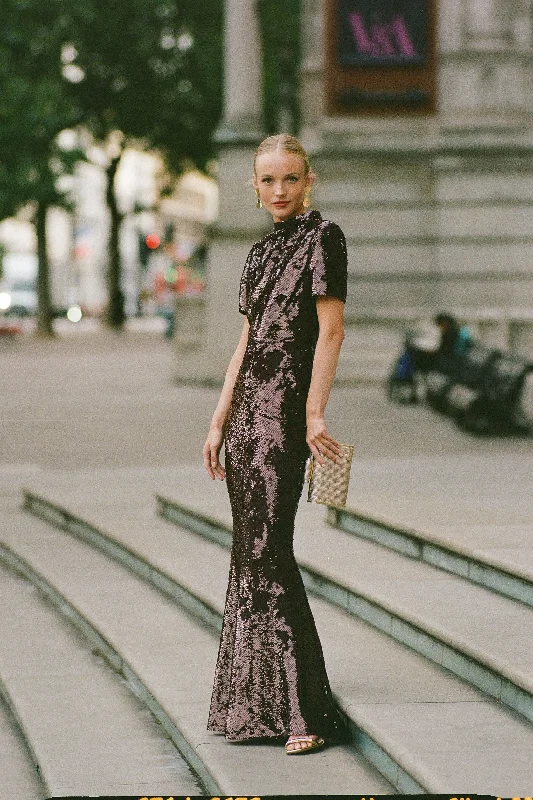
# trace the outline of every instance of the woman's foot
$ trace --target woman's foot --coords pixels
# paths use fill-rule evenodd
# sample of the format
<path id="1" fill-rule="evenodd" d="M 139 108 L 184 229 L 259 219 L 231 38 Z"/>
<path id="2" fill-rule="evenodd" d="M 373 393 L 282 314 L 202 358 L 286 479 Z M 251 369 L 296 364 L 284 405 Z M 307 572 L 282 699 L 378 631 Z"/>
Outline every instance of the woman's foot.
<path id="1" fill-rule="evenodd" d="M 302 754 L 319 749 L 324 746 L 325 742 L 322 738 L 314 735 L 308 735 L 306 736 L 290 736 L 287 741 L 285 747 L 285 751 L 287 755 L 298 754 Z"/>

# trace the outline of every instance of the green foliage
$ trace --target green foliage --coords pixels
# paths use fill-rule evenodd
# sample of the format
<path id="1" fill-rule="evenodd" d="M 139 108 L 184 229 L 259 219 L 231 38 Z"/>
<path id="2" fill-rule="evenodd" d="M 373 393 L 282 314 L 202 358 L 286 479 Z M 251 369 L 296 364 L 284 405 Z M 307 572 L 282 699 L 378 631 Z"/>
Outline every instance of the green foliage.
<path id="1" fill-rule="evenodd" d="M 45 4 L 40 0 L 4 0 L 2 25 L 0 29 L 0 83 L 2 87 L 2 102 L 0 109 L 0 218 L 7 216 L 29 201 L 50 204 L 63 202 L 63 194 L 57 189 L 58 176 L 72 168 L 72 154 L 64 157 L 56 142 L 59 132 L 77 122 L 80 117 L 79 111 L 67 95 L 61 73 L 60 54 L 67 20 L 62 11 L 64 0 L 51 0 Z"/>
<path id="2" fill-rule="evenodd" d="M 157 149 L 163 154 L 170 169 L 175 173 L 192 163 L 202 168 L 213 154 L 212 132 L 219 119 L 221 104 L 222 26 L 223 0 L 213 0 L 200 6 L 195 0 L 116 0 L 87 0 L 73 4 L 72 22 L 63 52 L 64 70 L 70 81 L 70 93 L 82 112 L 82 122 L 98 141 L 108 144 L 107 201 L 111 219 L 107 274 L 108 296 L 107 322 L 113 327 L 120 328 L 124 319 L 119 240 L 121 217 L 116 198 L 114 180 L 122 152 L 128 144 Z"/>
<path id="3" fill-rule="evenodd" d="M 56 141 L 60 131 L 79 125 L 90 131 L 97 142 L 117 145 L 108 149 L 109 157 L 107 199 L 111 220 L 108 269 L 109 323 L 119 328 L 123 320 L 119 235 L 121 217 L 116 201 L 114 179 L 121 153 L 127 144 L 160 150 L 172 171 L 179 172 L 187 162 L 203 167 L 212 155 L 212 133 L 221 111 L 223 0 L 199 3 L 193 0 L 10 0 L 4 0 L 0 41 L 0 82 L 3 102 L 0 108 L 0 218 L 8 216 L 30 200 L 35 203 L 39 244 L 40 282 L 40 318 L 43 332 L 50 333 L 46 252 L 46 208 L 63 202 L 59 178 L 73 168 L 81 153 L 61 151 Z"/>
<path id="4" fill-rule="evenodd" d="M 185 158 L 201 167 L 212 154 L 212 133 L 220 115 L 221 99 L 221 37 L 223 0 L 210 0 L 208 14 L 205 3 L 156 0 L 88 0 L 74 9 L 69 40 L 70 69 L 78 69 L 81 80 L 70 85 L 73 98 L 82 110 L 84 123 L 98 140 L 104 141 L 114 131 L 121 131 L 127 139 L 162 150 L 176 171 Z"/>
<path id="5" fill-rule="evenodd" d="M 221 113 L 222 79 L 222 32 L 223 0 L 210 0 L 202 3 L 192 0 L 43 0 L 3 0 L 0 33 L 0 84 L 3 88 L 0 109 L 0 219 L 8 215 L 30 200 L 54 203 L 62 199 L 56 188 L 62 160 L 66 171 L 72 168 L 73 156 L 60 153 L 55 142 L 59 131 L 80 124 L 88 128 L 97 140 L 104 141 L 112 131 L 121 131 L 126 139 L 143 146 L 160 148 L 172 169 L 179 171 L 185 159 L 202 167 L 212 155 L 212 133 Z"/>

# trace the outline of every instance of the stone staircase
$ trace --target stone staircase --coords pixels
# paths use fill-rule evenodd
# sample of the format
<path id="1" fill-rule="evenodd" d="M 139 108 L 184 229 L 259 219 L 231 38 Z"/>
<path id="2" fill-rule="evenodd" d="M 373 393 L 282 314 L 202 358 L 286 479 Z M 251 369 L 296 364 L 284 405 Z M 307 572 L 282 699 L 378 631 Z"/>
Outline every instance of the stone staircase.
<path id="1" fill-rule="evenodd" d="M 74 563 L 67 543 L 60 542 L 61 554 L 56 558 L 52 551 L 55 531 L 43 523 L 21 520 L 18 527 L 11 518 L 9 536 L 18 540 L 17 551 L 2 543 L 0 550 L 0 625 L 1 639 L 0 690 L 5 710 L 5 747 L 2 751 L 0 773 L 4 795 L 22 800 L 35 800 L 45 797 L 147 795 L 155 790 L 169 797 L 172 793 L 199 794 L 202 786 L 201 776 L 194 772 L 193 759 L 186 760 L 177 749 L 169 732 L 157 725 L 148 699 L 123 658 L 61 589 L 61 579 L 54 580 L 50 569 L 38 571 L 35 567 L 39 552 L 45 563 L 55 561 L 58 572 L 81 584 L 80 573 L 111 609 L 102 579 L 110 586 L 118 579 L 111 562 L 108 571 L 95 578 L 92 564 L 81 559 Z M 24 558 L 22 551 L 31 556 L 31 561 Z"/>
<path id="2" fill-rule="evenodd" d="M 303 503 L 297 516 L 296 553 L 309 590 L 333 689 L 351 724 L 352 742 L 302 759 L 286 759 L 279 746 L 229 744 L 205 730 L 229 561 L 231 516 L 224 484 L 211 482 L 196 468 L 161 469 L 52 473 L 30 479 L 23 498 L 27 514 L 13 513 L 1 538 L 0 561 L 25 581 L 3 571 L 0 597 L 15 597 L 26 627 L 21 641 L 30 640 L 36 631 L 34 655 L 27 668 L 50 676 L 36 688 L 14 669 L 18 650 L 0 662 L 0 686 L 27 744 L 27 764 L 37 764 L 47 789 L 67 793 L 97 788 L 102 795 L 115 793 L 117 784 L 137 782 L 135 791 L 195 794 L 323 794 L 462 793 L 525 796 L 533 784 L 533 662 L 531 658 L 533 611 L 527 598 L 533 587 L 533 576 L 519 573 L 523 594 L 506 596 L 501 587 L 476 579 L 488 567 L 482 553 L 468 552 L 469 569 L 449 567 L 466 555 L 458 540 L 439 540 L 442 560 L 422 559 L 420 553 L 436 545 L 434 532 L 408 529 L 390 514 L 373 514 L 352 493 L 349 511 L 338 513 Z M 172 773 L 158 774 L 153 737 L 141 733 L 148 709 L 166 735 L 163 760 Z M 73 786 L 76 754 L 99 752 Z M 141 748 L 135 775 L 126 752 Z M 61 670 L 53 671 L 58 652 L 69 654 Z M 116 728 L 145 743 L 130 743 Z M 66 639 L 76 642 L 76 655 L 67 650 Z M 38 786 L 28 798 L 41 797 Z"/>
<path id="3" fill-rule="evenodd" d="M 85 702 L 76 692 L 76 679 L 69 691 L 70 700 L 56 697 L 56 683 L 41 690 L 45 697 L 40 704 L 36 703 L 38 690 L 33 681 L 22 691 L 16 691 L 17 679 L 3 663 L 0 674 L 6 695 L 9 696 L 20 734 L 43 778 L 44 796 L 95 793 L 104 796 L 158 792 L 168 794 L 326 793 L 330 786 L 348 792 L 369 787 L 374 793 L 391 793 L 392 788 L 353 746 L 333 748 L 310 760 L 285 759 L 278 747 L 228 745 L 221 738 L 207 734 L 205 726 L 218 643 L 218 613 L 210 615 L 205 599 L 187 601 L 187 594 L 148 559 L 137 559 L 109 536 L 102 537 L 112 543 L 108 553 L 94 538 L 90 544 L 84 539 L 90 527 L 82 518 L 68 513 L 70 536 L 60 529 L 62 515 L 56 505 L 49 506 L 49 524 L 14 515 L 2 538 L 0 561 L 13 572 L 25 577 L 25 587 L 38 587 L 40 597 L 44 596 L 88 644 L 121 678 L 121 686 L 129 688 L 143 708 L 151 712 L 166 735 L 160 738 L 173 752 L 174 775 L 168 774 L 168 764 L 162 764 L 149 752 L 142 761 L 121 731 L 135 727 L 116 702 L 109 703 L 106 696 L 100 720 L 95 710 L 100 706 L 101 686 L 79 677 L 81 695 L 88 684 L 94 687 L 93 700 Z M 165 544 L 175 537 L 172 527 L 156 518 L 153 500 L 149 495 L 141 500 L 148 513 L 137 515 L 136 535 L 147 542 L 158 540 L 163 559 Z M 64 642 L 57 643 L 57 632 L 41 627 L 41 639 L 48 643 L 53 655 L 64 652 Z M 219 558 L 215 561 L 218 583 L 221 592 L 226 564 Z M 128 490 L 119 517 L 128 526 Z M 80 703 L 88 718 L 84 726 L 76 715 Z M 87 771 L 77 770 L 80 759 L 87 758 Z M 105 508 L 108 482 L 101 486 L 105 493 L 99 496 Z M 41 500 L 34 510 L 45 516 L 45 504 Z M 166 779 L 157 774 L 157 766 L 167 768 Z M 183 559 L 181 566 L 185 574 L 191 566 Z M 50 708 L 57 707 L 57 719 L 51 719 Z M 87 670 L 78 664 L 78 677 Z M 14 608 L 21 608 L 16 597 Z"/>

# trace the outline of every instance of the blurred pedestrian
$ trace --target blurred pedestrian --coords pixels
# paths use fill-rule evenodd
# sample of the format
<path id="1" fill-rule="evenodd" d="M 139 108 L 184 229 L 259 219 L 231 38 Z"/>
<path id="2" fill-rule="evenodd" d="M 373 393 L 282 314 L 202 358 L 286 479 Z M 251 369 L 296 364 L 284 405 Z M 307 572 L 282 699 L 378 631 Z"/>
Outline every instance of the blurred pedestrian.
<path id="1" fill-rule="evenodd" d="M 441 331 L 441 338 L 438 353 L 445 357 L 455 357 L 464 355 L 468 349 L 472 341 L 472 334 L 470 330 L 467 326 L 461 326 L 456 318 L 450 314 L 445 312 L 441 312 L 435 316 L 434 321 Z"/>
<path id="2" fill-rule="evenodd" d="M 324 415 L 343 337 L 343 311 L 347 285 L 346 243 L 341 229 L 314 210 L 307 210 L 313 176 L 306 151 L 294 136 L 280 135 L 264 139 L 255 154 L 253 179 L 258 207 L 262 206 L 273 216 L 274 230 L 253 246 L 246 261 L 240 285 L 239 310 L 246 315 L 241 338 L 230 363 L 203 453 L 205 466 L 211 478 L 227 479 L 233 517 L 233 543 L 228 591 L 208 724 L 209 731 L 224 733 L 229 740 L 288 737 L 285 747 L 286 754 L 305 754 L 343 733 L 343 718 L 333 698 L 326 673 L 321 646 L 293 550 L 294 519 L 303 484 L 306 459 L 310 450 L 320 463 L 339 457 L 340 445 L 327 431 Z M 225 444 L 225 470 L 218 459 L 223 440 Z"/>
<path id="3" fill-rule="evenodd" d="M 414 355 L 410 346 L 409 335 L 404 338 L 404 347 L 394 364 L 392 371 L 387 380 L 387 395 L 390 400 L 396 401 L 402 403 L 415 403 L 418 401 L 416 379 L 416 364 Z"/>
<path id="4" fill-rule="evenodd" d="M 387 381 L 387 396 L 392 400 L 403 403 L 416 403 L 424 397 L 426 388 L 425 381 L 427 372 L 433 367 L 435 356 L 440 344 L 441 334 L 437 325 L 427 320 L 420 320 L 407 330 L 404 340 L 402 351 L 396 360 Z"/>

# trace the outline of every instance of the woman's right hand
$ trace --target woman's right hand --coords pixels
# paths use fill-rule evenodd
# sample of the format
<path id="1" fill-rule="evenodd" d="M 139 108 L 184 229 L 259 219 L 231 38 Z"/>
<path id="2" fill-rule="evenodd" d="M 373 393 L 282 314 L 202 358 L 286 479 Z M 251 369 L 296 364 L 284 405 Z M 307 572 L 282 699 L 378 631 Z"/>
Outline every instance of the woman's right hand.
<path id="1" fill-rule="evenodd" d="M 224 434 L 223 429 L 211 426 L 203 450 L 203 458 L 205 468 L 212 480 L 217 478 L 222 481 L 225 477 L 225 470 L 219 460 L 219 456 L 224 438 Z"/>
<path id="2" fill-rule="evenodd" d="M 340 463 L 341 446 L 339 442 L 329 435 L 327 431 L 324 416 L 320 415 L 312 416 L 307 414 L 307 433 L 306 440 L 312 454 L 320 465 L 324 466 L 326 458 L 334 461 Z"/>

